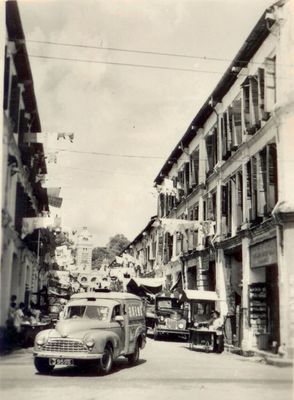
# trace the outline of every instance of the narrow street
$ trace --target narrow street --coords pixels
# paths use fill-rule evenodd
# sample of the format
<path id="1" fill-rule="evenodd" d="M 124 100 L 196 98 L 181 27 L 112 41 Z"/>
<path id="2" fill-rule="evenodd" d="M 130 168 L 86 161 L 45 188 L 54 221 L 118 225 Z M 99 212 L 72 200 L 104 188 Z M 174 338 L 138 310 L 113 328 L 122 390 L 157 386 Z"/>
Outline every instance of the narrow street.
<path id="1" fill-rule="evenodd" d="M 11 355 L 2 357 L 0 361 L 0 371 L 2 392 L 0 396 L 2 400 L 68 399 L 72 400 L 77 399 L 89 400 L 100 399 L 155 399 L 181 400 L 194 398 L 207 400 L 220 398 L 244 400 L 250 399 L 259 400 L 269 400 L 274 399 L 287 400 L 292 398 L 291 376 L 292 372 L 291 368 L 280 368 L 266 365 L 262 363 L 239 356 L 227 353 L 219 355 L 202 353 L 189 350 L 186 343 L 178 342 L 155 341 L 148 339 L 146 347 L 142 352 L 139 365 L 130 368 L 124 358 L 116 362 L 113 372 L 106 376 L 97 376 L 94 371 L 83 372 L 75 368 L 58 368 L 49 376 L 41 376 L 35 371 L 32 360 L 32 349 L 19 350 Z"/>

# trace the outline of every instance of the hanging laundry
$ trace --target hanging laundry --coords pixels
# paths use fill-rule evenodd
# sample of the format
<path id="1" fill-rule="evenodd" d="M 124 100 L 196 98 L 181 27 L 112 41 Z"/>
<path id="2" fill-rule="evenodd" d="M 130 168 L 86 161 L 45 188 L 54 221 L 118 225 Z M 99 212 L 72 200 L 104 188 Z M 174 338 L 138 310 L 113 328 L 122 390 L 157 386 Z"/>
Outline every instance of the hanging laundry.
<path id="1" fill-rule="evenodd" d="M 60 208 L 62 206 L 63 198 L 53 196 L 49 196 L 48 194 L 48 201 L 49 205 L 53 207 Z"/>
<path id="2" fill-rule="evenodd" d="M 46 217 L 34 217 L 30 218 L 23 218 L 22 221 L 22 230 L 21 237 L 22 239 L 29 234 L 33 233 L 35 229 L 47 228 L 52 225 L 53 221 L 52 218 Z"/>
<path id="3" fill-rule="evenodd" d="M 61 189 L 61 187 L 47 187 L 47 192 L 48 196 L 59 197 Z"/>
<path id="4" fill-rule="evenodd" d="M 51 152 L 53 153 L 49 153 L 45 155 L 45 158 L 48 163 L 55 163 L 56 165 L 57 161 L 57 152 Z"/>
<path id="5" fill-rule="evenodd" d="M 69 139 L 71 143 L 73 143 L 74 135 L 74 133 L 57 133 L 57 140 L 62 139 L 67 139 L 67 138 Z"/>

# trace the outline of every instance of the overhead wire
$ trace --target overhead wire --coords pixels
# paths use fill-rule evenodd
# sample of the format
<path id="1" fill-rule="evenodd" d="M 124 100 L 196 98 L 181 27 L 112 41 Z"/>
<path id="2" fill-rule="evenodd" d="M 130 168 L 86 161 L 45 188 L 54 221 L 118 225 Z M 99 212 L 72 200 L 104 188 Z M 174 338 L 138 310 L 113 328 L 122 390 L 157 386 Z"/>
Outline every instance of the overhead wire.
<path id="1" fill-rule="evenodd" d="M 31 39 L 27 39 L 26 42 L 44 44 L 56 46 L 77 48 L 92 49 L 109 51 L 129 53 L 149 55 L 166 56 L 166 57 L 183 58 L 194 59 L 208 61 L 230 62 L 234 61 L 230 58 L 226 58 L 203 56 L 198 56 L 190 54 L 186 54 L 170 52 L 164 52 L 144 50 L 134 49 L 130 49 L 114 47 L 108 47 L 93 45 L 89 45 L 72 43 L 49 41 L 35 40 Z M 247 64 L 249 60 L 239 60 L 236 62 L 243 64 Z M 260 62 L 256 61 L 250 61 L 251 64 L 259 64 L 259 65 L 264 63 L 264 61 Z M 292 68 L 294 65 L 292 64 L 281 64 L 277 63 L 277 65 L 291 66 Z"/>
<path id="2" fill-rule="evenodd" d="M 187 72 L 201 73 L 223 75 L 226 71 L 216 71 L 203 69 L 185 68 L 164 66 L 144 64 L 124 63 L 119 62 L 103 61 L 85 59 L 75 58 L 58 57 L 54 56 L 49 56 L 33 54 L 28 54 L 29 58 L 34 58 L 51 60 L 75 62 L 94 64 L 107 65 L 128 67 L 149 69 L 162 70 L 178 71 Z M 246 77 L 249 76 L 245 73 L 243 73 L 232 71 L 230 72 L 236 76 L 242 76 Z M 283 79 L 288 79 L 292 81 L 293 77 L 276 76 L 276 78 Z"/>
<path id="3" fill-rule="evenodd" d="M 207 73 L 212 74 L 223 74 L 223 71 L 218 71 L 202 70 L 190 68 L 171 67 L 167 66 L 151 65 L 147 64 L 125 63 L 120 62 L 102 61 L 85 59 L 75 58 L 58 57 L 52 56 L 48 56 L 33 54 L 29 54 L 29 58 L 34 58 L 54 60 L 65 61 L 78 62 L 83 63 L 98 64 L 118 66 L 130 67 L 150 69 L 165 70 L 177 71 L 188 72 Z"/>

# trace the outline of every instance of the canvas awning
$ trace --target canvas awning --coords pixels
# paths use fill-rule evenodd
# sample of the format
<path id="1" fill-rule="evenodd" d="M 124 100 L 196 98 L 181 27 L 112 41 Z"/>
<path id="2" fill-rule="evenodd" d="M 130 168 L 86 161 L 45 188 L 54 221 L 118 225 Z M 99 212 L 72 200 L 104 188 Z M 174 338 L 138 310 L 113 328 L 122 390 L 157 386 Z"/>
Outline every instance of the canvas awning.
<path id="1" fill-rule="evenodd" d="M 220 301 L 220 299 L 215 291 L 197 290 L 183 290 L 183 294 L 181 300 L 184 301 L 196 300 L 203 301 Z"/>
<path id="2" fill-rule="evenodd" d="M 146 293 L 155 295 L 161 291 L 164 283 L 164 279 L 162 278 L 131 278 L 127 285 L 127 291 L 135 294 L 142 295 L 146 294 Z"/>

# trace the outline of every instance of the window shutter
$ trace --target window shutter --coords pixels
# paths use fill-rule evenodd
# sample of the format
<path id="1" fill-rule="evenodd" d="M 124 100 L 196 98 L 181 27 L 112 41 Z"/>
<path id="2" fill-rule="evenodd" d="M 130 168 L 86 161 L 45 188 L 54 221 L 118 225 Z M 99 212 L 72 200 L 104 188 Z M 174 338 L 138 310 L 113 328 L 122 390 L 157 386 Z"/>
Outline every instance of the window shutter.
<path id="1" fill-rule="evenodd" d="M 232 104 L 233 122 L 233 127 L 234 133 L 233 138 L 234 138 L 233 142 L 233 146 L 239 146 L 242 142 L 242 119 L 241 112 L 242 114 L 241 105 L 241 100 L 240 98 L 235 100 Z"/>
<path id="2" fill-rule="evenodd" d="M 4 94 L 3 105 L 3 109 L 6 110 L 7 110 L 8 106 L 9 90 L 10 71 L 10 59 L 11 58 L 7 57 L 7 46 L 5 46 L 5 56 L 4 75 L 4 91 L 3 96 Z"/>
<path id="3" fill-rule="evenodd" d="M 159 207 L 160 217 L 163 217 L 165 215 L 164 212 L 164 207 L 165 197 L 163 193 L 160 193 L 159 196 Z"/>
<path id="4" fill-rule="evenodd" d="M 209 220 L 214 220 L 213 203 L 213 195 L 212 195 L 207 199 L 207 203 L 208 217 L 207 215 L 208 219 Z"/>
<path id="5" fill-rule="evenodd" d="M 250 88 L 249 81 L 247 78 L 246 80 L 242 86 L 243 104 L 243 111 L 244 129 L 244 133 L 247 134 L 248 134 L 248 130 L 250 126 L 250 100 L 249 102 L 250 96 Z"/>
<path id="6" fill-rule="evenodd" d="M 223 216 L 227 216 L 227 210 L 228 194 L 227 185 L 222 185 L 222 189 L 221 193 L 222 197 L 222 214 Z"/>
<path id="7" fill-rule="evenodd" d="M 190 183 L 190 179 L 189 181 L 190 176 L 189 169 L 189 162 L 186 162 L 184 165 L 184 183 L 185 193 L 187 194 L 189 193 Z"/>
<path id="8" fill-rule="evenodd" d="M 227 150 L 230 151 L 231 151 L 232 147 L 232 121 L 230 109 L 228 109 L 225 113 L 225 124 L 227 143 Z"/>
<path id="9" fill-rule="evenodd" d="M 208 172 L 212 170 L 214 165 L 213 164 L 213 137 L 212 135 L 208 135 L 206 138 L 206 142 L 207 158 L 207 162 Z"/>
<path id="10" fill-rule="evenodd" d="M 259 118 L 265 120 L 267 119 L 268 113 L 265 112 L 265 72 L 263 68 L 258 68 L 258 94 L 259 114 Z"/>
<path id="11" fill-rule="evenodd" d="M 227 140 L 225 126 L 225 114 L 222 115 L 220 123 L 221 127 L 221 131 L 222 145 L 222 158 L 225 159 L 227 154 Z"/>
<path id="12" fill-rule="evenodd" d="M 268 195 L 267 197 L 268 211 L 272 211 L 274 207 L 278 200 L 278 195 L 277 197 L 278 190 L 277 167 L 277 154 L 276 145 L 277 144 L 273 143 L 267 146 L 267 150 L 268 168 L 267 167 L 268 175 Z"/>
<path id="13" fill-rule="evenodd" d="M 13 76 L 12 78 L 11 89 L 10 102 L 9 107 L 9 111 L 12 122 L 14 132 L 16 133 L 18 128 L 18 123 L 19 107 L 20 93 L 20 89 L 18 85 L 18 80 L 17 76 Z"/>
<path id="14" fill-rule="evenodd" d="M 258 98 L 258 80 L 256 76 L 251 76 L 250 79 L 250 114 L 251 126 L 254 127 L 256 126 L 259 120 Z"/>
<path id="15" fill-rule="evenodd" d="M 267 112 L 271 112 L 276 101 L 276 69 L 275 58 L 267 58 L 265 64 L 265 111 Z"/>
<path id="16" fill-rule="evenodd" d="M 258 178 L 257 176 L 258 184 L 258 216 L 262 217 L 265 215 L 266 201 L 266 154 L 265 150 L 263 150 L 259 153 L 258 158 Z"/>
<path id="17" fill-rule="evenodd" d="M 252 208 L 251 219 L 254 220 L 256 219 L 257 215 L 257 162 L 256 157 L 252 157 L 251 162 L 251 194 Z"/>
<path id="18" fill-rule="evenodd" d="M 243 206 L 243 186 L 242 173 L 240 172 L 238 173 L 237 174 L 237 205 L 241 207 Z"/>

